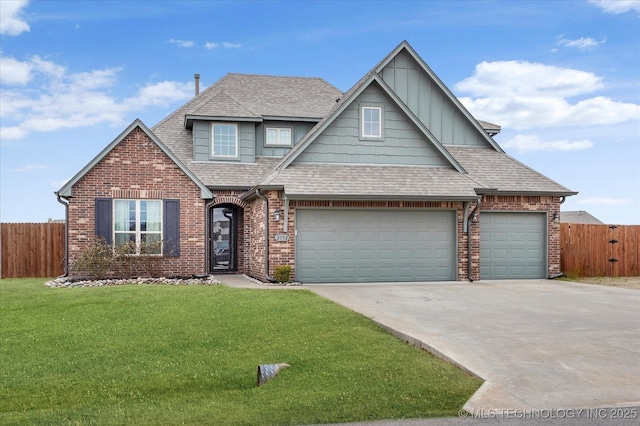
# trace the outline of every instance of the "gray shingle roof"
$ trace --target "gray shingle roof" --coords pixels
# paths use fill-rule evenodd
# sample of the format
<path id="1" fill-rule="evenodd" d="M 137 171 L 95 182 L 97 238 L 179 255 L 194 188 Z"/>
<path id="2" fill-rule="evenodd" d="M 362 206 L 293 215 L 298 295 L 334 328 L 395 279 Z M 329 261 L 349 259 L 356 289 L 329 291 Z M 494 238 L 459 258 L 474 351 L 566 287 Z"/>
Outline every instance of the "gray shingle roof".
<path id="1" fill-rule="evenodd" d="M 585 211 L 579 210 L 581 211 L 561 211 L 560 216 L 560 222 L 565 223 L 588 224 L 604 224 L 604 223 L 589 213 Z"/>
<path id="2" fill-rule="evenodd" d="M 342 95 L 340 91 L 322 79 L 314 78 L 264 76 L 237 74 L 228 74 L 219 81 L 202 92 L 152 128 L 153 133 L 206 185 L 220 187 L 249 187 L 257 185 L 271 170 L 277 164 L 277 159 L 265 158 L 257 160 L 256 164 L 224 163 L 220 162 L 204 163 L 193 162 L 193 142 L 191 130 L 185 128 L 185 115 L 195 115 L 225 117 L 295 117 L 317 119 L 327 115 L 335 104 L 335 100 Z"/>
<path id="3" fill-rule="evenodd" d="M 318 198 L 385 199 L 436 199 L 440 200 L 453 199 L 477 199 L 474 188 L 478 186 L 470 177 L 451 168 L 440 167 L 377 166 L 294 163 L 286 168 L 272 173 L 262 184 L 284 186 L 288 196 L 295 198 L 313 197 Z"/>
<path id="4" fill-rule="evenodd" d="M 561 196 L 575 195 L 576 193 L 535 171 L 504 153 L 498 152 L 489 148 L 483 148 L 456 146 L 444 146 L 462 166 L 471 177 L 479 183 L 481 188 L 488 189 L 495 189 L 504 193 L 517 193 L 521 194 L 534 193 Z"/>
<path id="5" fill-rule="evenodd" d="M 342 96 L 342 92 L 320 78 L 267 76 L 261 75 L 228 74 L 202 93 L 207 99 L 206 104 L 222 92 L 238 104 L 259 116 L 302 117 L 319 119 L 325 116 L 332 107 L 336 99 Z M 185 114 L 195 114 L 196 109 L 186 109 Z M 225 115 L 223 112 L 215 115 Z"/>

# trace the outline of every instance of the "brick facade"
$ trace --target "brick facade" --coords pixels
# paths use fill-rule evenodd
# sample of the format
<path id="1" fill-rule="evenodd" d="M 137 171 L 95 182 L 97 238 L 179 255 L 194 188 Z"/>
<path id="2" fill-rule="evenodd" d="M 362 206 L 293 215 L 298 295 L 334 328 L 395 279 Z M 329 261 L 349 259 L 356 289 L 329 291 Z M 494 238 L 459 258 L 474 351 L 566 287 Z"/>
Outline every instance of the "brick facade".
<path id="1" fill-rule="evenodd" d="M 95 198 L 128 199 L 180 199 L 180 255 L 175 257 L 164 257 L 160 263 L 161 271 L 164 275 L 186 275 L 206 273 L 205 266 L 205 201 L 201 197 L 200 188 L 137 126 L 97 164 L 73 186 L 73 196 L 69 201 L 68 211 L 69 217 L 69 256 L 70 266 L 84 248 L 95 239 Z"/>
<path id="2" fill-rule="evenodd" d="M 547 212 L 547 238 L 548 244 L 547 252 L 548 276 L 553 276 L 561 273 L 560 264 L 560 222 L 553 219 L 554 213 L 560 216 L 560 198 L 547 196 L 513 196 L 492 195 L 483 197 L 479 214 L 481 215 L 483 211 L 516 211 Z"/>
<path id="3" fill-rule="evenodd" d="M 273 276 L 277 265 L 290 265 L 292 269 L 292 279 L 295 279 L 295 213 L 297 207 L 326 208 L 350 208 L 411 209 L 421 208 L 426 209 L 455 209 L 457 220 L 457 275 L 459 281 L 467 281 L 469 276 L 468 269 L 468 237 L 464 227 L 464 202 L 374 201 L 289 200 L 287 233 L 290 241 L 284 242 L 275 241 L 275 235 L 284 233 L 284 213 L 277 222 L 273 214 L 275 210 L 283 211 L 284 203 L 282 191 L 263 191 L 269 202 L 269 275 Z M 470 220 L 472 244 L 471 277 L 474 281 L 480 280 L 480 232 L 479 217 L 483 211 L 527 211 L 548 212 L 548 272 L 550 276 L 560 272 L 559 224 L 553 221 L 553 212 L 559 212 L 560 199 L 556 197 L 508 196 L 484 196 L 480 207 L 477 212 L 478 220 L 474 222 Z M 250 224 L 251 240 L 249 246 L 251 257 L 251 263 L 244 273 L 265 281 L 264 257 L 265 253 L 264 234 L 264 202 L 256 197 L 251 203 Z M 477 204 L 471 202 L 467 214 L 471 213 Z"/>
<path id="4" fill-rule="evenodd" d="M 140 128 L 136 128 L 73 186 L 73 196 L 69 202 L 69 247 L 70 263 L 95 237 L 95 198 L 128 199 L 180 199 L 180 257 L 163 257 L 161 264 L 162 273 L 166 275 L 182 275 L 209 273 L 209 239 L 212 208 L 219 206 L 232 206 L 236 209 L 237 227 L 236 243 L 237 271 L 266 281 L 265 266 L 265 202 L 257 196 L 247 203 L 239 198 L 241 190 L 222 190 L 215 192 L 216 199 L 208 201 L 201 199 L 200 189 Z M 289 200 L 287 227 L 288 241 L 275 241 L 275 235 L 285 233 L 284 191 L 262 191 L 268 202 L 269 234 L 268 238 L 269 262 L 268 275 L 272 277 L 278 265 L 290 265 L 295 280 L 295 214 L 298 207 L 315 208 L 444 209 L 456 211 L 457 225 L 457 276 L 460 281 L 468 280 L 468 240 L 464 225 L 465 205 L 461 202 L 383 201 Z M 477 214 L 489 211 L 526 211 L 547 212 L 548 272 L 550 276 L 560 273 L 559 223 L 553 220 L 553 213 L 559 213 L 560 198 L 543 196 L 505 196 L 485 195 Z M 480 279 L 480 223 L 470 221 L 472 240 L 472 253 L 471 276 L 474 281 Z M 475 203 L 469 203 L 467 214 L 474 210 Z M 275 220 L 275 210 L 281 211 L 280 220 Z"/>

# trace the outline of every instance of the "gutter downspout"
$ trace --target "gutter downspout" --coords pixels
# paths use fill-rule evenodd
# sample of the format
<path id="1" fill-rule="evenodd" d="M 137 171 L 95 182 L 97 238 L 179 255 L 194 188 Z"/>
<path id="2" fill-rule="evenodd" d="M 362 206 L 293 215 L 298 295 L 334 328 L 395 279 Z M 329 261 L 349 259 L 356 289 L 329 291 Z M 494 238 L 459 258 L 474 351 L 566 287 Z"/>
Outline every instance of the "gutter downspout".
<path id="1" fill-rule="evenodd" d="M 564 276 L 565 275 L 564 272 L 560 271 L 560 273 L 548 276 L 548 279 L 556 279 Z M 565 196 L 561 196 L 563 197 L 560 197 L 560 201 L 559 203 L 560 205 L 564 203 L 566 201 L 566 197 Z"/>
<path id="2" fill-rule="evenodd" d="M 61 204 L 65 206 L 65 240 L 64 263 L 64 274 L 56 278 L 68 277 L 69 273 L 69 263 L 68 254 L 69 240 L 68 225 L 69 219 L 68 206 L 69 206 L 68 202 L 63 201 L 58 191 L 54 192 L 57 197 L 57 201 Z"/>
<path id="3" fill-rule="evenodd" d="M 264 195 L 260 193 L 260 189 L 256 187 L 256 196 L 264 201 L 265 205 L 265 277 L 269 282 L 274 283 L 277 281 L 269 275 L 269 206 L 268 199 Z"/>
<path id="4" fill-rule="evenodd" d="M 469 282 L 474 282 L 472 275 L 472 228 L 473 218 L 480 206 L 481 202 L 482 196 L 480 196 L 477 201 L 476 205 L 467 218 L 467 222 L 468 252 L 468 278 Z"/>

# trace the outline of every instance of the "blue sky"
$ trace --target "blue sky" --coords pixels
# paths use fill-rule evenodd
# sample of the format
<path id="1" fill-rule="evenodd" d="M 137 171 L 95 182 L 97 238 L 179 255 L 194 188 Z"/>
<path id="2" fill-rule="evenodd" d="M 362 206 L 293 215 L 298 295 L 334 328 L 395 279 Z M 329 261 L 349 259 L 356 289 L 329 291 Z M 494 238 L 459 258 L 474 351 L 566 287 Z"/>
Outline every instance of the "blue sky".
<path id="1" fill-rule="evenodd" d="M 640 0 L 508 1 L 336 2 L 144 1 L 1 1 L 0 6 L 0 192 L 0 221 L 5 222 L 39 222 L 64 218 L 64 209 L 53 194 L 137 117 L 151 127 L 194 95 L 193 73 L 201 73 L 201 88 L 210 85 L 229 72 L 321 77 L 344 92 L 403 40 L 407 40 L 448 87 L 477 118 L 502 125 L 503 130 L 495 139 L 510 155 L 580 194 L 567 198 L 562 210 L 586 210 L 607 223 L 640 224 Z"/>

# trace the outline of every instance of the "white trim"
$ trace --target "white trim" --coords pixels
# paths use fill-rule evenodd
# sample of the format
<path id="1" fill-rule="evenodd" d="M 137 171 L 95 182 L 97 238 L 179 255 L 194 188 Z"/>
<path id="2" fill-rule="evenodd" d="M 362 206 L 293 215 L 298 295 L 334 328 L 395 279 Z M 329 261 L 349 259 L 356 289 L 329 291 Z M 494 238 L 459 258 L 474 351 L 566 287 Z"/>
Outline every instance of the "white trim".
<path id="1" fill-rule="evenodd" d="M 239 147 L 238 140 L 239 142 L 238 126 L 236 123 L 222 122 L 212 122 L 210 128 L 211 158 L 239 158 Z M 214 129 L 216 125 L 221 126 L 232 126 L 235 130 L 235 155 L 228 155 L 216 154 L 214 141 L 215 133 Z"/>
<path id="2" fill-rule="evenodd" d="M 362 138 L 373 139 L 380 139 L 383 137 L 382 132 L 382 119 L 383 121 L 382 112 L 382 107 L 372 106 L 361 106 L 361 112 L 360 135 Z M 378 116 L 378 123 L 377 134 L 365 134 L 365 110 L 377 110 L 379 115 Z M 371 121 L 372 125 L 375 122 Z"/>
<path id="3" fill-rule="evenodd" d="M 136 251 L 135 255 L 142 255 L 141 250 L 142 234 L 150 234 L 157 235 L 161 238 L 157 241 L 162 242 L 164 226 L 164 208 L 163 201 L 158 199 L 114 199 L 112 205 L 113 212 L 112 213 L 112 238 L 114 249 L 117 245 L 116 240 L 116 234 L 135 234 Z M 140 215 L 141 211 L 140 206 L 141 201 L 148 202 L 158 202 L 160 205 L 160 231 L 142 231 L 140 228 Z M 129 230 L 123 231 L 116 231 L 117 216 L 116 213 L 116 205 L 118 201 L 131 202 L 135 202 L 135 225 L 136 229 L 133 231 Z M 146 255 L 163 255 L 163 245 L 160 243 L 160 253 L 144 253 Z"/>
<path id="4" fill-rule="evenodd" d="M 282 146 L 289 147 L 293 145 L 293 129 L 289 127 L 265 127 L 264 142 L 264 146 Z M 270 130 L 276 131 L 276 143 L 268 143 L 268 134 Z M 289 133 L 289 141 L 283 144 L 281 135 L 283 130 L 288 131 Z"/>

